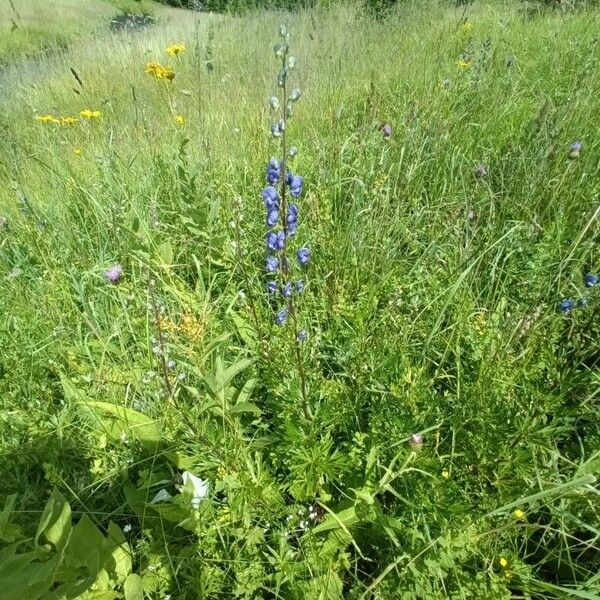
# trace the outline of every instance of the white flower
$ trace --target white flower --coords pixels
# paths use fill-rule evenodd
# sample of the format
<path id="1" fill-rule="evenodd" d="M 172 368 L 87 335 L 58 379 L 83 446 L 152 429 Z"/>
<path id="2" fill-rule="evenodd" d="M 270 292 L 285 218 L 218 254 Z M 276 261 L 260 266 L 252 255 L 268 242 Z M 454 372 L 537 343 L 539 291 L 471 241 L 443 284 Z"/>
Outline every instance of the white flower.
<path id="1" fill-rule="evenodd" d="M 209 484 L 205 481 L 189 472 L 185 471 L 182 475 L 183 483 L 183 487 L 192 492 L 192 505 L 195 509 L 199 508 L 201 500 L 208 496 L 209 488 Z"/>
<path id="2" fill-rule="evenodd" d="M 124 533 L 130 533 L 132 529 L 132 525 L 128 523 L 124 525 L 123 530 Z"/>

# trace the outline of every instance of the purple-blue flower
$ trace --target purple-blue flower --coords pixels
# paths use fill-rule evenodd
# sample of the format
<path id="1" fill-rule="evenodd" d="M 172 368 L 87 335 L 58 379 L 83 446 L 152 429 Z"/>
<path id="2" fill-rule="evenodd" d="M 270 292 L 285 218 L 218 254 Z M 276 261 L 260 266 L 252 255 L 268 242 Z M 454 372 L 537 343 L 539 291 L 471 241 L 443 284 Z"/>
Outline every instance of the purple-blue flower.
<path id="1" fill-rule="evenodd" d="M 285 307 L 279 311 L 276 316 L 275 320 L 278 325 L 282 326 L 284 325 L 287 318 L 289 312 L 287 308 Z"/>
<path id="2" fill-rule="evenodd" d="M 279 267 L 279 259 L 275 256 L 267 256 L 266 263 L 266 268 L 267 272 L 272 272 L 276 271 Z"/>
<path id="3" fill-rule="evenodd" d="M 292 294 L 292 284 L 291 282 L 287 282 L 284 287 L 282 291 L 282 294 L 284 298 L 290 298 Z"/>
<path id="4" fill-rule="evenodd" d="M 278 181 L 280 177 L 281 171 L 280 165 L 278 159 L 272 158 L 268 164 L 266 172 L 267 182 L 272 185 Z"/>
<path id="5" fill-rule="evenodd" d="M 277 208 L 278 204 L 279 197 L 276 189 L 272 186 L 267 186 L 269 187 L 264 188 L 262 194 L 266 209 L 271 210 Z"/>
<path id="6" fill-rule="evenodd" d="M 272 294 L 276 293 L 278 287 L 276 282 L 274 281 L 269 281 L 266 286 L 268 294 Z"/>
<path id="7" fill-rule="evenodd" d="M 305 247 L 301 248 L 297 251 L 297 257 L 298 261 L 301 266 L 306 266 L 309 262 L 311 253 L 309 249 Z"/>
<path id="8" fill-rule="evenodd" d="M 305 287 L 305 282 L 302 280 L 298 280 L 296 283 L 296 289 L 298 293 L 302 293 L 304 291 Z"/>
<path id="9" fill-rule="evenodd" d="M 570 151 L 573 153 L 579 153 L 582 147 L 582 143 L 578 141 L 571 143 L 570 147 Z"/>
<path id="10" fill-rule="evenodd" d="M 565 299 L 560 303 L 559 307 L 561 311 L 565 314 L 569 314 L 571 312 L 575 305 L 574 301 L 571 299 Z"/>
<path id="11" fill-rule="evenodd" d="M 278 210 L 274 209 L 273 209 L 268 212 L 267 217 L 267 226 L 270 227 L 274 227 L 277 223 L 279 220 L 279 214 Z"/>
<path id="12" fill-rule="evenodd" d="M 117 284 L 120 280 L 123 274 L 123 269 L 120 264 L 116 264 L 108 268 L 105 272 L 105 276 L 108 282 L 113 284 Z"/>
<path id="13" fill-rule="evenodd" d="M 304 330 L 300 330 L 297 335 L 297 341 L 302 343 L 303 342 L 307 339 L 308 334 L 307 334 L 306 330 L 302 329 Z"/>
<path id="14" fill-rule="evenodd" d="M 585 275 L 584 280 L 585 287 L 591 288 L 597 285 L 599 281 L 599 277 L 595 274 L 589 273 Z"/>
<path id="15" fill-rule="evenodd" d="M 303 180 L 303 176 L 294 175 L 291 180 L 289 184 L 290 189 L 290 193 L 294 198 L 298 198 L 302 192 Z"/>
<path id="16" fill-rule="evenodd" d="M 284 245 L 285 236 L 284 232 L 268 232 L 266 236 L 267 240 L 267 246 L 269 250 L 276 251 L 283 249 Z"/>
<path id="17" fill-rule="evenodd" d="M 389 139 L 392 135 L 393 131 L 392 126 L 388 123 L 387 123 L 383 125 L 382 130 L 382 134 L 384 139 Z"/>

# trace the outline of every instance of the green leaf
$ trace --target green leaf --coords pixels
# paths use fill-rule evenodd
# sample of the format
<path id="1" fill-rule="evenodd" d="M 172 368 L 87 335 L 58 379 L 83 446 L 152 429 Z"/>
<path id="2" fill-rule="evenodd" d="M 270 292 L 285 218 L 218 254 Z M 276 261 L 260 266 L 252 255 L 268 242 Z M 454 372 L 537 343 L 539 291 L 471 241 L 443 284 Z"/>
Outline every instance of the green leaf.
<path id="1" fill-rule="evenodd" d="M 126 579 L 124 585 L 124 596 L 125 600 L 144 600 L 143 586 L 141 577 L 136 574 L 130 574 Z"/>
<path id="2" fill-rule="evenodd" d="M 69 505 L 65 498 L 55 489 L 46 505 L 39 522 L 37 531 L 34 540 L 38 545 L 42 534 L 46 540 L 55 546 L 58 551 L 62 550 L 68 541 L 72 529 L 71 520 L 71 510 Z"/>
<path id="3" fill-rule="evenodd" d="M 252 403 L 248 402 L 239 402 L 230 408 L 229 412 L 232 414 L 246 413 L 244 412 L 252 413 L 259 416 L 262 412 L 259 407 Z"/>
<path id="4" fill-rule="evenodd" d="M 106 402 L 88 400 L 79 403 L 78 407 L 83 417 L 93 417 L 101 426 L 103 431 L 115 441 L 120 441 L 123 434 L 138 440 L 143 444 L 155 449 L 161 439 L 161 431 L 155 420 L 133 409 Z"/>
<path id="5" fill-rule="evenodd" d="M 5 506 L 0 516 L 0 540 L 9 543 L 11 543 L 22 537 L 21 529 L 18 525 L 10 523 L 9 521 L 17 495 L 13 494 L 6 499 Z"/>
<path id="6" fill-rule="evenodd" d="M 161 260 L 164 265 L 169 266 L 173 265 L 174 257 L 173 250 L 169 242 L 167 241 L 161 244 L 158 248 L 158 253 Z"/>

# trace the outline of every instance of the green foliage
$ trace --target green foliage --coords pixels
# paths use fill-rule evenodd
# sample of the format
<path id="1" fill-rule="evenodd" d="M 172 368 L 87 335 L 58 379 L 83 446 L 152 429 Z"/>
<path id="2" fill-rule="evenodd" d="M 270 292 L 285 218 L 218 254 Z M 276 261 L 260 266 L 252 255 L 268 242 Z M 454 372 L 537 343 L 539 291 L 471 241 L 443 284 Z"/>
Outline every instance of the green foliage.
<path id="1" fill-rule="evenodd" d="M 301 600 L 598 598 L 600 545 L 598 392 L 600 357 L 599 287 L 584 288 L 583 274 L 600 270 L 597 241 L 599 144 L 592 125 L 600 120 L 598 11 L 535 10 L 525 19 L 521 4 L 441 2 L 400 4 L 377 19 L 360 7 L 333 2 L 290 14 L 263 10 L 238 17 L 158 8 L 156 27 L 86 38 L 57 55 L 17 64 L 0 75 L 0 555 L 0 598 L 143 600 L 236 598 Z M 311 415 L 303 411 L 296 357 L 289 352 L 290 330 L 272 324 L 281 300 L 265 294 L 263 189 L 265 161 L 278 151 L 268 138 L 268 97 L 276 84 L 272 40 L 282 18 L 290 29 L 302 94 L 289 127 L 290 140 L 300 149 L 292 167 L 305 178 L 298 234 L 313 252 L 297 319 L 310 334 L 302 349 Z M 174 68 L 174 81 L 156 80 L 144 71 L 151 60 Z M 77 117 L 88 108 L 102 114 L 70 125 L 36 120 L 34 116 Z M 564 315 L 557 307 L 563 297 L 589 301 Z M 109 283 L 104 271 L 118 262 L 124 269 L 119 283 Z M 170 57 L 165 48 L 182 43 L 187 51 Z M 384 122 L 394 127 L 388 140 L 380 132 Z M 583 143 L 577 157 L 568 148 L 577 139 Z"/>

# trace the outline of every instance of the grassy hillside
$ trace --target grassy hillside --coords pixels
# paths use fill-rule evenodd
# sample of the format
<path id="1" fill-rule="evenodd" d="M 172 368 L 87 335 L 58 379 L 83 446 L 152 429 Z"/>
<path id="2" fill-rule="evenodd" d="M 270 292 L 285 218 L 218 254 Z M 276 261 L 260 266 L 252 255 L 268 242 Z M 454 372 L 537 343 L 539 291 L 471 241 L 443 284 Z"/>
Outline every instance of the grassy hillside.
<path id="1" fill-rule="evenodd" d="M 281 598 L 286 599 L 599 598 L 600 346 L 600 289 L 588 275 L 598 273 L 599 145 L 600 11 L 523 14 L 515 3 L 478 3 L 458 9 L 431 2 L 410 4 L 383 21 L 373 21 L 354 7 L 338 5 L 294 14 L 263 12 L 237 18 L 178 13 L 143 32 L 87 36 L 62 52 L 4 70 L 0 106 L 0 497 L 8 500 L 0 519 L 0 587 L 8 600 L 64 598 L 105 599 Z M 298 229 L 281 250 L 265 233 L 265 169 L 271 157 L 283 158 L 282 142 L 299 150 L 286 164 L 305 180 L 280 187 L 276 231 L 296 223 L 284 205 L 297 195 Z M 282 62 L 272 51 L 284 21 L 297 64 L 284 88 L 276 85 Z M 294 88 L 302 92 L 285 124 L 285 136 L 270 134 Z M 290 269 L 264 273 L 267 257 L 290 258 Z M 297 250 L 310 249 L 308 265 L 298 265 Z M 293 283 L 292 304 L 281 292 Z M 279 96 L 279 109 L 268 108 L 272 95 Z M 170 56 L 175 43 L 186 49 Z"/>
<path id="2" fill-rule="evenodd" d="M 12 63 L 24 56 L 36 56 L 47 51 L 64 49 L 73 41 L 80 38 L 85 39 L 90 36 L 105 33 L 109 27 L 110 20 L 120 12 L 129 11 L 136 13 L 145 12 L 164 18 L 179 14 L 176 10 L 148 0 L 61 0 L 57 2 L 49 0 L 3 0 L 0 4 L 0 66 Z"/>

